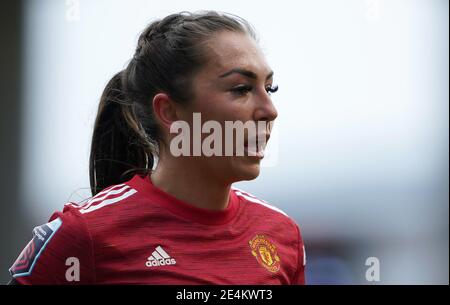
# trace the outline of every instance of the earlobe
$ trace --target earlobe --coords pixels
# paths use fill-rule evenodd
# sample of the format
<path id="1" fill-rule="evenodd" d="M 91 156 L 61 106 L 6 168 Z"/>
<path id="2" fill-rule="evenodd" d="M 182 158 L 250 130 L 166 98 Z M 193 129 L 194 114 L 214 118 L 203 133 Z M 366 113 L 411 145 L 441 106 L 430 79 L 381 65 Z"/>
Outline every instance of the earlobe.
<path id="1" fill-rule="evenodd" d="M 172 123 L 179 120 L 177 113 L 176 108 L 175 102 L 165 93 L 159 93 L 154 96 L 152 103 L 153 107 L 153 111 L 155 118 L 161 125 L 169 130 Z"/>

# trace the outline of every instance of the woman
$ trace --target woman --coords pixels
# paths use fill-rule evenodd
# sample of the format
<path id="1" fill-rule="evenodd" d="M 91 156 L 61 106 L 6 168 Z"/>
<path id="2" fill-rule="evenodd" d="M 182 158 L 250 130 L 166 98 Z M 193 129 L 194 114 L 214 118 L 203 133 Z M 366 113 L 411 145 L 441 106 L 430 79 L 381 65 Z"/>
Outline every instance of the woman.
<path id="1" fill-rule="evenodd" d="M 62 212 L 56 212 L 45 225 L 35 228 L 33 238 L 9 270 L 18 284 L 265 284 L 303 284 L 305 259 L 303 243 L 298 226 L 283 212 L 247 193 L 232 187 L 232 183 L 257 178 L 264 148 L 277 113 L 269 95 L 278 89 L 273 84 L 273 74 L 257 44 L 254 32 L 247 22 L 235 16 L 209 11 L 209 12 L 173 14 L 150 24 L 141 35 L 133 58 L 125 69 L 116 74 L 107 85 L 101 98 L 93 133 L 90 162 L 90 175 L 93 198 L 81 205 L 67 203 Z M 238 153 L 237 145 L 232 147 L 232 154 L 205 154 L 205 129 L 192 128 L 184 139 L 193 143 L 182 149 L 188 154 L 176 155 L 174 141 L 180 135 L 179 122 L 185 122 L 188 127 L 193 127 L 200 115 L 202 121 L 216 122 L 213 126 L 227 129 L 226 122 L 252 122 L 265 127 L 252 134 L 249 129 L 234 130 L 244 134 L 244 155 Z M 230 143 L 222 138 L 215 145 L 224 144 L 226 150 Z"/>

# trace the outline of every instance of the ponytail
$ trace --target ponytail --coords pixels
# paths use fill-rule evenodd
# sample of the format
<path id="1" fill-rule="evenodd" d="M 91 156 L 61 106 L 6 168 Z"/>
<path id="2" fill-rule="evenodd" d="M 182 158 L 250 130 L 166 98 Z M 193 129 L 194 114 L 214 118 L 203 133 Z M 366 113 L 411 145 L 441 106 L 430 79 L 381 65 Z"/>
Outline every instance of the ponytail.
<path id="1" fill-rule="evenodd" d="M 137 115 L 138 112 L 136 108 L 137 104 L 127 100 L 126 91 L 123 87 L 126 71 L 124 70 L 116 74 L 108 83 L 105 88 L 100 100 L 97 117 L 95 121 L 92 139 L 89 166 L 91 191 L 93 196 L 108 186 L 121 183 L 130 180 L 135 173 L 148 174 L 152 169 L 154 160 L 153 155 L 155 149 L 155 143 L 149 139 L 145 131 L 139 121 Z"/>

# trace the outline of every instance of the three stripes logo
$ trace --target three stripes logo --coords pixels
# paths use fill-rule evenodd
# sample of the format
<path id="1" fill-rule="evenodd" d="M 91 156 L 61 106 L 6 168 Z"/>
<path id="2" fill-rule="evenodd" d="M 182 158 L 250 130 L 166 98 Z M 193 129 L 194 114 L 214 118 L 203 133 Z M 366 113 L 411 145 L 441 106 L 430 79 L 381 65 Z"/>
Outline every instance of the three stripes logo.
<path id="1" fill-rule="evenodd" d="M 170 257 L 168 253 L 160 246 L 158 246 L 148 259 L 146 263 L 145 263 L 147 267 L 153 267 L 169 265 L 173 265 L 177 264 L 175 259 Z"/>
<path id="2" fill-rule="evenodd" d="M 136 190 L 132 188 L 125 184 L 119 184 L 108 188 L 102 191 L 97 194 L 84 204 L 78 207 L 81 209 L 79 210 L 81 214 L 89 213 L 102 208 L 119 202 L 129 197 L 137 192 Z"/>

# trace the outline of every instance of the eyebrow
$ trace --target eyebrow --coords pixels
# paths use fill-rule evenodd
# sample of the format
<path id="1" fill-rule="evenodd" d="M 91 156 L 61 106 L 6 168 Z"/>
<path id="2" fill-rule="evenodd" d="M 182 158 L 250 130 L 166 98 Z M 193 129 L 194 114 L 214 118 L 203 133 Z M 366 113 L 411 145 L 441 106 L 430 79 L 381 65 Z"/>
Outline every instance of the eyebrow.
<path id="1" fill-rule="evenodd" d="M 252 79 L 256 79 L 258 78 L 256 74 L 256 73 L 253 72 L 245 69 L 239 68 L 235 68 L 221 75 L 220 74 L 220 78 L 223 78 L 236 73 L 247 77 Z M 274 72 L 272 71 L 266 76 L 266 80 L 270 79 L 274 74 Z"/>

